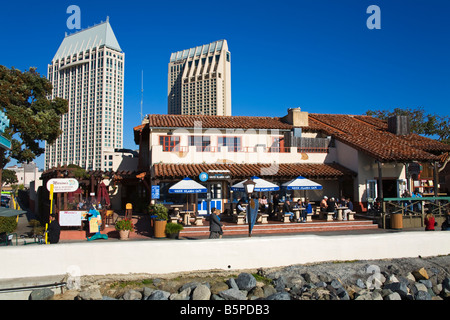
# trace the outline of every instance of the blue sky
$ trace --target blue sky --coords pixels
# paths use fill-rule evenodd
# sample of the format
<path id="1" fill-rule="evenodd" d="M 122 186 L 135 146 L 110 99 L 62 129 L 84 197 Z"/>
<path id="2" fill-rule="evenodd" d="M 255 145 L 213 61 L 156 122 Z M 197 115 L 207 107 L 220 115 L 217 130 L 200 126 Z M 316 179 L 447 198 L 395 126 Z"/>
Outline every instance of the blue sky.
<path id="1" fill-rule="evenodd" d="M 448 115 L 450 96 L 450 26 L 448 22 L 450 0 L 417 0 L 401 1 L 361 0 L 233 1 L 134 1 L 3 1 L 0 5 L 0 64 L 24 70 L 34 65 L 44 75 L 66 32 L 72 33 L 65 24 L 70 15 L 65 12 L 71 4 L 81 8 L 81 27 L 86 28 L 105 20 L 109 15 L 111 25 L 125 55 L 124 147 L 136 149 L 133 139 L 133 127 L 140 124 L 141 71 L 144 70 L 144 113 L 167 114 L 167 69 L 170 53 L 226 38 L 231 53 L 232 101 L 232 115 L 284 116 L 288 107 L 299 107 L 308 112 L 339 114 L 362 114 L 369 109 L 392 109 L 396 107 L 422 107 L 428 112 Z M 366 23 L 371 14 L 365 12 L 370 5 L 377 5 L 381 10 L 381 29 L 368 30 Z M 36 161 L 42 168 L 43 157 Z"/>

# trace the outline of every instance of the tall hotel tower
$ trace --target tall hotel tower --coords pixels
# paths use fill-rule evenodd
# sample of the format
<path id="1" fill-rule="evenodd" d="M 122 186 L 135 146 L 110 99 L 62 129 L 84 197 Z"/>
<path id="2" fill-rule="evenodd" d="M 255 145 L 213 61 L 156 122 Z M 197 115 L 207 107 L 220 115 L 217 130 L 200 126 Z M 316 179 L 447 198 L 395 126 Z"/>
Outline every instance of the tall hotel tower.
<path id="1" fill-rule="evenodd" d="M 231 116 L 231 79 L 230 54 L 226 40 L 221 40 L 209 44 L 173 53 L 171 55 L 168 71 L 168 114 L 196 115 L 216 115 Z"/>
<path id="2" fill-rule="evenodd" d="M 45 169 L 63 165 L 73 164 L 78 165 L 88 170 L 112 170 L 112 164 L 111 160 L 115 149 L 121 149 L 123 144 L 123 107 L 124 61 L 125 55 L 122 51 L 111 27 L 108 18 L 106 22 L 70 35 L 66 35 L 52 61 L 48 66 L 48 78 L 53 85 L 52 98 L 59 97 L 68 100 L 68 113 L 62 116 L 60 126 L 62 133 L 58 139 L 52 144 L 46 144 L 45 157 Z"/>

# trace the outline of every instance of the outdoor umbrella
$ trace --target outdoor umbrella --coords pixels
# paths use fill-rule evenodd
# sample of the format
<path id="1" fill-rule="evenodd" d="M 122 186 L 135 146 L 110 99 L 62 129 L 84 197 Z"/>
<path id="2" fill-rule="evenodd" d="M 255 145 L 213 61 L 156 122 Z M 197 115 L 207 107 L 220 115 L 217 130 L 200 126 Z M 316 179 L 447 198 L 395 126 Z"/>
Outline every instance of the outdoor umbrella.
<path id="1" fill-rule="evenodd" d="M 172 194 L 190 194 L 207 193 L 207 188 L 193 180 L 187 177 L 186 178 L 180 181 L 174 185 L 170 188 L 169 189 L 169 193 Z"/>
<path id="2" fill-rule="evenodd" d="M 97 202 L 100 203 L 104 203 L 108 206 L 110 205 L 110 201 L 108 193 L 106 186 L 102 181 L 98 186 L 97 197 Z"/>
<path id="3" fill-rule="evenodd" d="M 288 182 L 282 185 L 282 186 L 287 188 L 287 190 L 321 190 L 322 186 L 319 184 L 315 182 L 305 178 L 301 176 L 298 177 Z"/>
<path id="4" fill-rule="evenodd" d="M 277 191 L 279 190 L 279 186 L 270 182 L 255 176 L 254 176 L 250 179 L 252 180 L 256 183 L 255 187 L 254 192 L 260 192 Z M 245 192 L 245 190 L 244 183 L 248 180 L 245 180 L 241 182 L 232 186 L 231 189 L 234 191 L 241 191 Z"/>
<path id="5" fill-rule="evenodd" d="M 201 193 L 205 193 L 207 192 L 207 188 L 193 180 L 187 177 L 181 181 L 180 181 L 174 185 L 170 188 L 169 189 L 169 193 L 174 194 L 186 194 Z"/>
<path id="6" fill-rule="evenodd" d="M 18 216 L 18 215 L 26 213 L 27 211 L 11 209 L 10 208 L 0 207 L 0 216 L 3 217 L 11 217 Z"/>

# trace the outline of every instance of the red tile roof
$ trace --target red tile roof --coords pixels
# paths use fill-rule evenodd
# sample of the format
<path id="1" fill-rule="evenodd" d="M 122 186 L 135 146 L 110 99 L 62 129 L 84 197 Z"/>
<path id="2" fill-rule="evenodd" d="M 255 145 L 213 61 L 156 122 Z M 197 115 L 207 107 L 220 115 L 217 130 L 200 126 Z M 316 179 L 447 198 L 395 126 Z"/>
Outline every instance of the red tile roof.
<path id="1" fill-rule="evenodd" d="M 207 172 L 210 170 L 229 170 L 233 179 L 244 179 L 253 176 L 266 177 L 273 177 L 281 179 L 289 179 L 301 176 L 308 178 L 313 178 L 332 179 L 339 177 L 355 175 L 355 173 L 344 167 L 337 164 L 281 164 L 274 166 L 263 164 L 162 164 L 160 163 L 153 166 L 155 179 L 181 179 L 187 177 L 196 178 L 203 172 Z"/>
<path id="2" fill-rule="evenodd" d="M 303 127 L 303 131 L 321 132 L 334 138 L 382 162 L 431 161 L 437 161 L 440 153 L 450 151 L 450 146 L 431 139 L 414 134 L 399 136 L 387 131 L 387 122 L 370 116 L 355 115 L 321 114 L 309 114 L 309 126 Z M 197 121 L 202 128 L 231 129 L 257 129 L 290 130 L 294 127 L 287 123 L 283 122 L 282 118 L 272 117 L 219 116 L 161 115 L 148 115 L 149 123 L 134 128 L 135 132 L 135 142 L 139 143 L 138 133 L 146 127 L 161 128 L 194 128 Z"/>

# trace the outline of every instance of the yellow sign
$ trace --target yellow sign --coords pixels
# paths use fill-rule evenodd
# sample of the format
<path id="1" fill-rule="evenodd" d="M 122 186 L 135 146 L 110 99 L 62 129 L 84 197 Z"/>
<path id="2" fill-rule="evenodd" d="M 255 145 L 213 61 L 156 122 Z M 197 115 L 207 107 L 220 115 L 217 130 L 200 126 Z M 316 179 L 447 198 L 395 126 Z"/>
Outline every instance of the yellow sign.
<path id="1" fill-rule="evenodd" d="M 99 219 L 92 217 L 91 217 L 89 221 L 89 225 L 90 233 L 96 233 L 100 231 L 99 228 L 99 223 L 100 223 Z"/>

